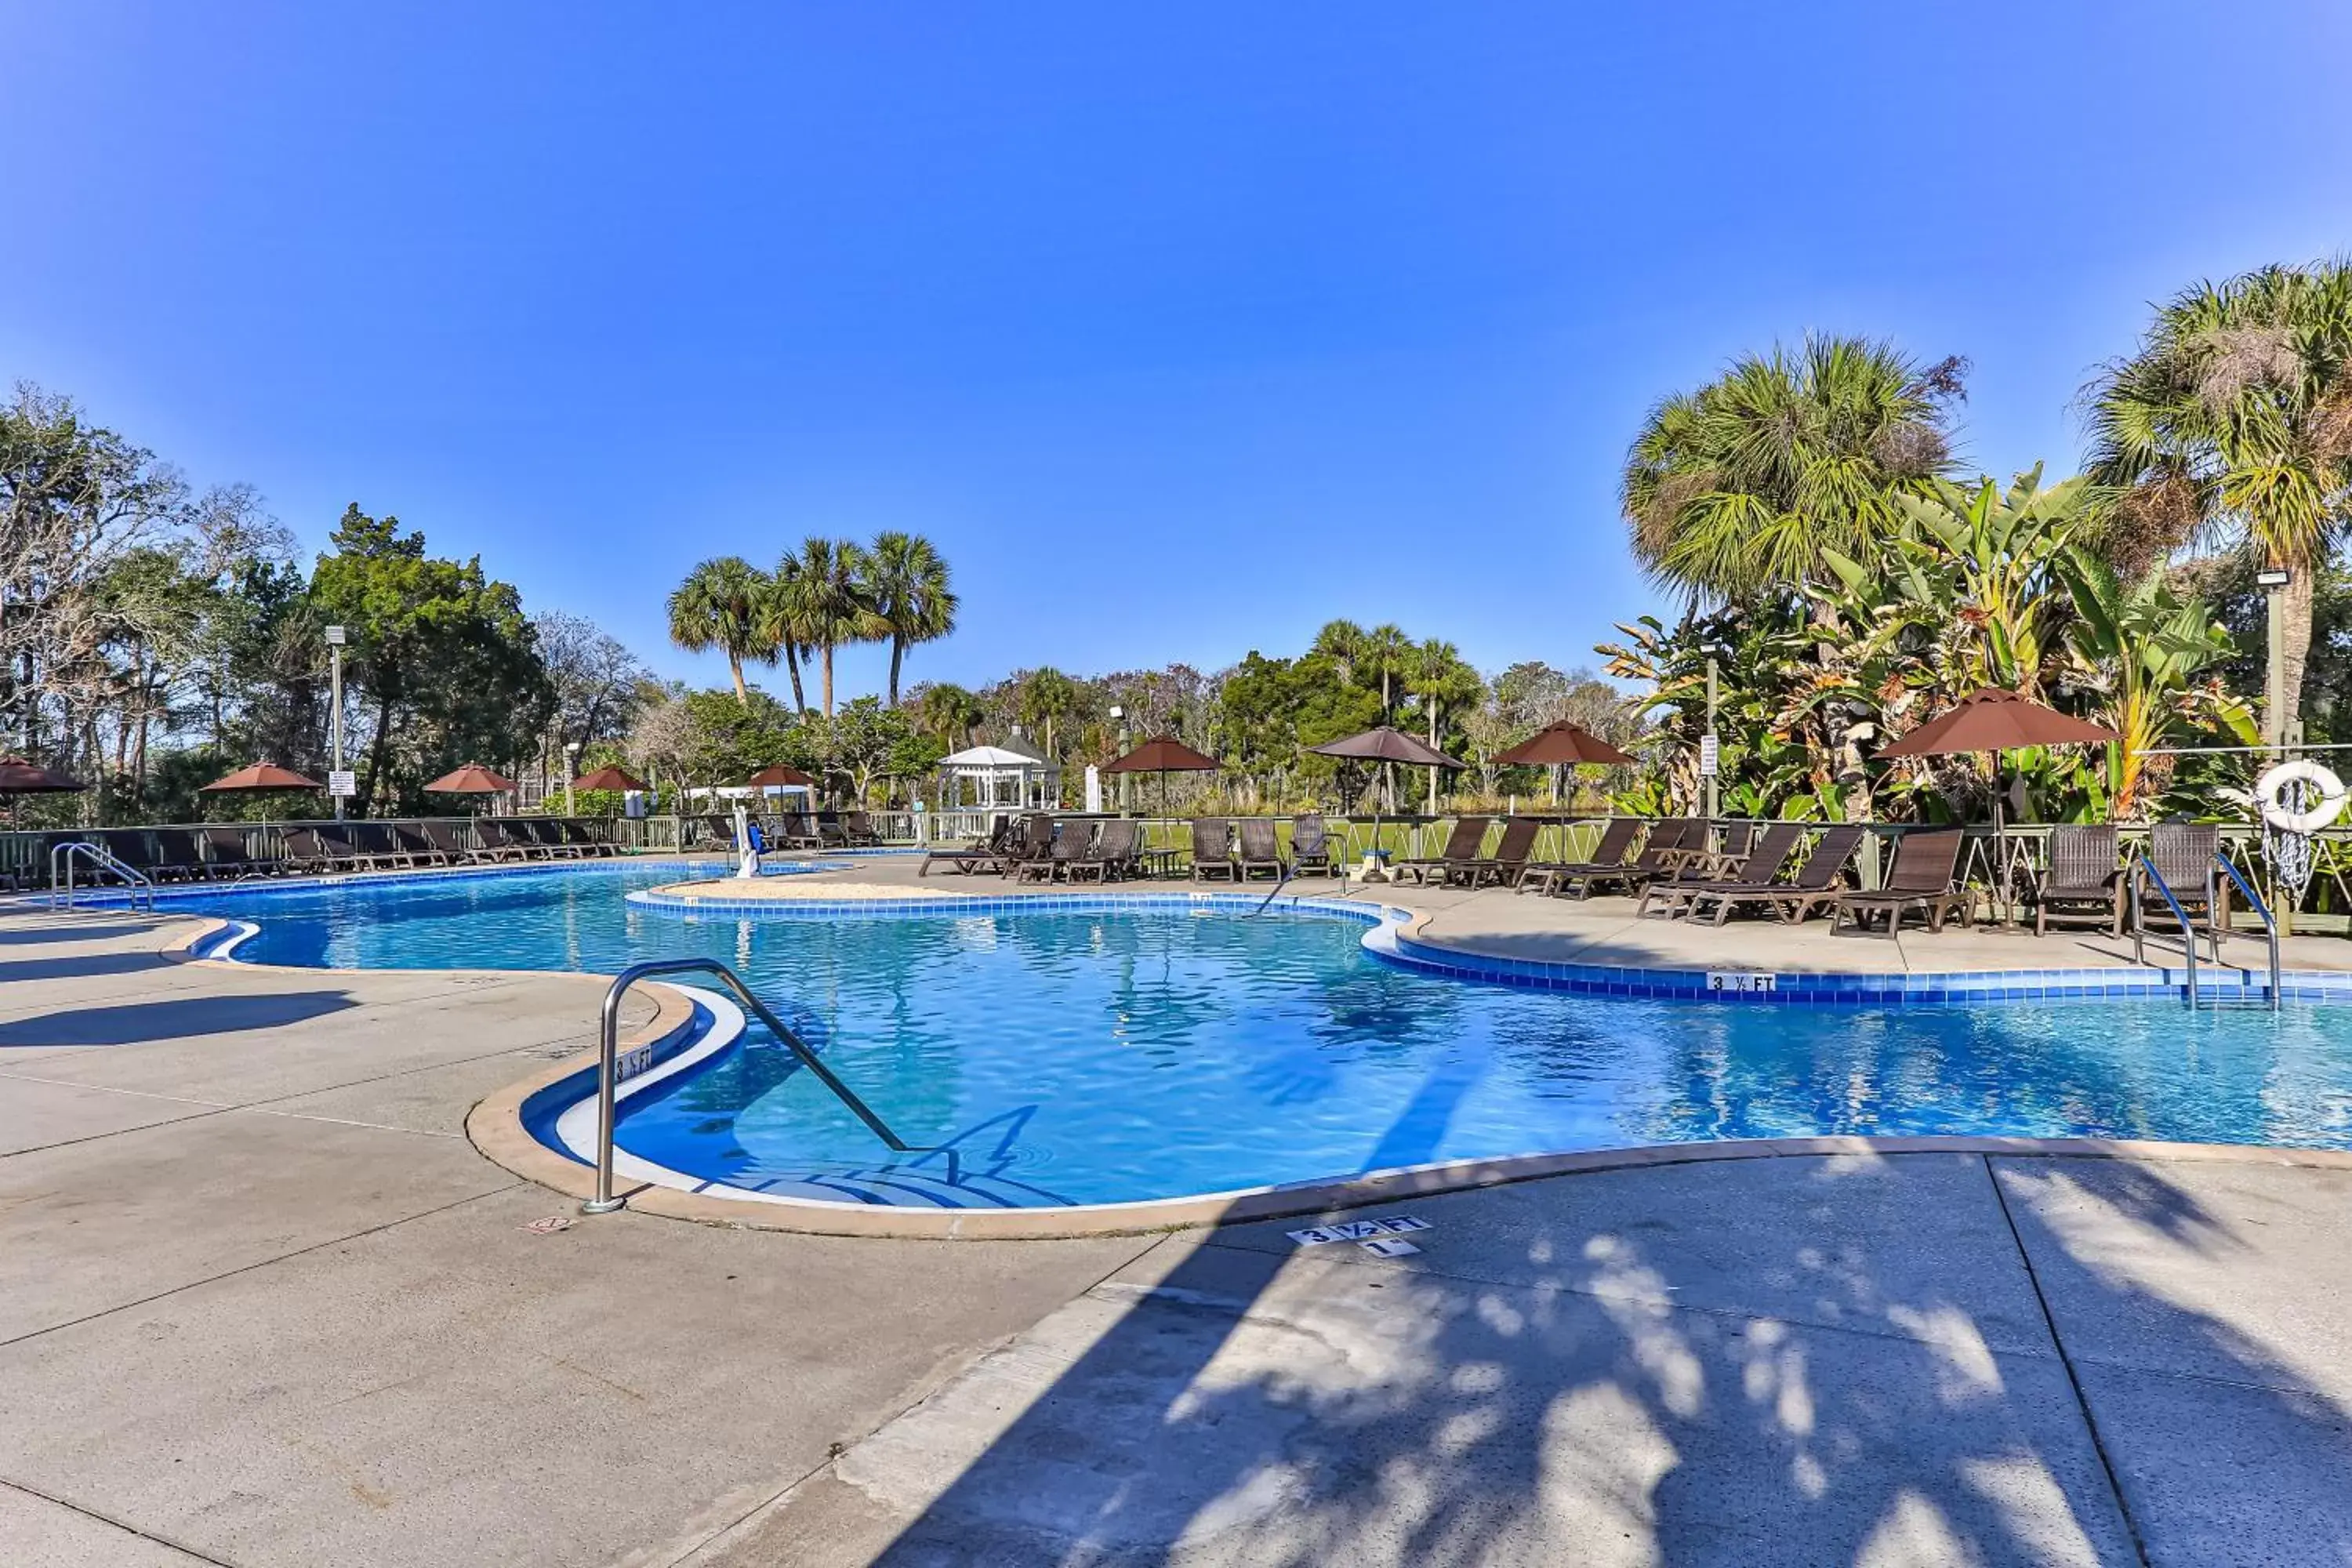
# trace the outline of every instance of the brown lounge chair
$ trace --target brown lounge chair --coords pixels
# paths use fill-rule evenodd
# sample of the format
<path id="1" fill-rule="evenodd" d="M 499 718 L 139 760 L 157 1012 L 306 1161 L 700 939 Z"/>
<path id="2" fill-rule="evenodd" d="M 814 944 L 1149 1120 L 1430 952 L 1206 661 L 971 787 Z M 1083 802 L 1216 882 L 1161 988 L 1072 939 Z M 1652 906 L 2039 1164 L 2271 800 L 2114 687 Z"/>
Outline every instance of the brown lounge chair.
<path id="1" fill-rule="evenodd" d="M 1645 887 L 1636 914 L 1646 914 L 1655 898 L 1669 918 L 1686 912 L 1695 914 L 1700 899 L 1769 888 L 1778 879 L 1801 842 L 1804 828 L 1796 823 L 1774 823 L 1754 837 L 1736 872 L 1729 877 L 1687 880 L 1654 880 Z"/>
<path id="2" fill-rule="evenodd" d="M 1645 888 L 1650 881 L 1673 875 L 1685 849 L 1705 839 L 1706 825 L 1697 820 L 1667 818 L 1654 822 L 1641 850 L 1631 862 L 1553 868 L 1547 872 L 1548 890 L 1555 893 L 1572 886 L 1580 899 L 1588 898 L 1596 889 L 1615 883 L 1623 885 L 1630 894 Z"/>
<path id="3" fill-rule="evenodd" d="M 1131 819 L 1116 818 L 1104 821 L 1096 833 L 1092 847 L 1066 863 L 1065 875 L 1072 883 L 1087 879 L 1103 882 L 1132 875 L 1139 858 L 1139 825 Z"/>
<path id="4" fill-rule="evenodd" d="M 992 870 L 999 867 L 1012 847 L 1017 829 L 1009 815 L 1000 814 L 994 817 L 991 831 L 985 837 L 966 845 L 927 851 L 918 868 L 919 878 L 926 873 L 933 863 L 951 866 L 961 874 L 969 875 L 984 866 Z"/>
<path id="5" fill-rule="evenodd" d="M 1392 874 L 1400 879 L 1409 874 L 1417 881 L 1425 885 L 1430 873 L 1433 871 L 1447 879 L 1454 868 L 1466 867 L 1477 860 L 1492 817 L 1483 816 L 1469 816 L 1457 818 L 1439 856 L 1402 859 L 1392 866 Z"/>
<path id="6" fill-rule="evenodd" d="M 1544 825 L 1538 817 L 1512 816 L 1506 823 L 1494 853 L 1444 869 L 1444 880 L 1474 889 L 1486 885 L 1516 884 L 1526 870 L 1536 839 Z"/>
<path id="7" fill-rule="evenodd" d="M 1230 826 L 1226 818 L 1220 817 L 1193 818 L 1190 824 L 1192 838 L 1192 878 L 1196 883 L 1220 873 L 1231 879 L 1235 877 L 1235 869 L 1230 856 Z"/>
<path id="8" fill-rule="evenodd" d="M 1633 850 L 1642 827 L 1641 819 L 1631 817 L 1613 817 L 1606 822 L 1591 856 L 1587 860 L 1533 862 L 1523 868 L 1515 889 L 1524 892 L 1532 881 L 1540 891 L 1551 892 L 1554 879 L 1566 872 L 1588 868 L 1595 865 L 1620 866 Z"/>
<path id="9" fill-rule="evenodd" d="M 2169 915 L 2169 907 L 2148 882 L 2147 868 L 2153 867 L 2188 915 L 2205 914 L 2212 930 L 2217 955 L 2219 937 L 2231 930 L 2227 896 L 2216 893 L 2214 859 L 2220 849 L 2218 827 L 2208 824 L 2158 823 L 2151 826 L 2143 863 L 2136 863 L 2133 873 L 2143 922 L 2151 911 Z"/>
<path id="10" fill-rule="evenodd" d="M 1958 911 L 1964 925 L 1972 923 L 1973 893 L 1955 887 L 1955 872 L 1964 836 L 1958 828 L 1904 835 L 1898 844 L 1894 863 L 1883 889 L 1838 894 L 1832 917 L 1833 931 L 1849 914 L 1853 917 L 1857 930 L 1867 931 L 1871 916 L 1884 913 L 1886 918 L 1885 934 L 1890 940 L 1896 934 L 1904 914 L 1915 908 L 1925 914 L 1930 931 L 1940 931 L 1948 915 Z"/>
<path id="11" fill-rule="evenodd" d="M 1267 872 L 1279 881 L 1287 872 L 1282 857 L 1275 823 L 1271 818 L 1244 818 L 1236 825 L 1237 842 L 1233 857 L 1237 880 L 1247 881 L 1254 872 Z"/>
<path id="12" fill-rule="evenodd" d="M 1717 905 L 1712 923 L 1721 926 L 1734 907 L 1745 903 L 1769 904 L 1778 917 L 1790 923 L 1801 923 L 1817 909 L 1833 909 L 1839 897 L 1838 881 L 1864 839 L 1864 828 L 1843 824 L 1827 830 L 1791 881 L 1700 893 L 1692 902 L 1689 917 L 1697 919 L 1700 903 L 1713 900 Z"/>
<path id="13" fill-rule="evenodd" d="M 1082 818 L 1064 821 L 1049 841 L 1041 847 L 1033 838 L 1013 868 L 1017 880 L 1054 881 L 1058 874 L 1066 879 L 1072 874 L 1072 868 L 1086 858 L 1093 837 L 1094 824 Z"/>
<path id="14" fill-rule="evenodd" d="M 1332 853 L 1327 823 L 1321 816 L 1303 815 L 1294 817 L 1290 851 L 1293 876 L 1338 875 L 1340 869 Z"/>
<path id="15" fill-rule="evenodd" d="M 2116 828 L 2111 825 L 2068 825 L 2053 827 L 2049 839 L 2049 866 L 2040 880 L 2035 900 L 2035 933 L 2043 936 L 2053 921 L 2107 925 L 2113 937 L 2123 936 L 2126 899 Z"/>

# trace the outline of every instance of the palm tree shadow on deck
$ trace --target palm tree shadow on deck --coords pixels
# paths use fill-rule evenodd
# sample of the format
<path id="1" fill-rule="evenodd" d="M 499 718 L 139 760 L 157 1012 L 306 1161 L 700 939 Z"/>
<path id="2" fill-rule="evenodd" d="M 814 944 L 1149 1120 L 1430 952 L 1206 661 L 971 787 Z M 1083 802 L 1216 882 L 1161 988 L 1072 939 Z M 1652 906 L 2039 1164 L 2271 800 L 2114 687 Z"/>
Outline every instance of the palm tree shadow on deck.
<path id="1" fill-rule="evenodd" d="M 2011 1214 L 2071 1336 L 2151 1310 L 2150 1292 L 2036 1217 L 2036 1205 L 2085 1176 L 2050 1161 L 2004 1172 L 2006 1205 L 1984 1160 L 1944 1155 L 1837 1161 L 1720 1163 L 1562 1180 L 1413 1203 L 1435 1226 L 1423 1258 L 1390 1265 L 1335 1247 L 1294 1253 L 1280 1234 L 1303 1219 L 1235 1228 L 1069 1310 L 1067 1363 L 974 1454 L 935 1426 L 970 1418 L 952 1394 L 934 1397 L 936 1422 L 842 1460 L 842 1477 L 870 1495 L 924 1499 L 877 1560 L 890 1564 L 1298 1564 L 2078 1563 L 2136 1562 L 2133 1538 L 2010 1232 Z M 2164 1306 L 2299 1456 L 2314 1505 L 2352 1492 L 2346 1413 L 2269 1348 L 2210 1313 Z M 2110 1221 L 2184 1262 L 2226 1265 L 2245 1245 L 2226 1217 L 2154 1168 L 2114 1166 L 2091 1182 Z M 2121 1460 L 2133 1522 L 2246 1506 L 2241 1498 L 2153 1497 Z M 2352 1521 L 2324 1518 L 2295 1535 L 2313 1562 L 2339 1562 L 2352 1546 Z M 1766 1164 L 1782 1191 L 1748 1212 Z M 2248 1478 L 2222 1465 L 2209 1484 L 2242 1489 Z"/>

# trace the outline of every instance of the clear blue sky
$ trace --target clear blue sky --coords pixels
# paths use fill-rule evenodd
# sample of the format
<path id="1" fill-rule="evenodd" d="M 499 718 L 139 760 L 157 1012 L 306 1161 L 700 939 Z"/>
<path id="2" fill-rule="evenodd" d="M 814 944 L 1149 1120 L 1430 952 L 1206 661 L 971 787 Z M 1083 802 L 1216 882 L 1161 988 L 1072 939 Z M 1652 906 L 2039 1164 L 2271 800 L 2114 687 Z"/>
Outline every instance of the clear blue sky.
<path id="1" fill-rule="evenodd" d="M 2352 9 L 2335 0 L 1467 5 L 622 5 L 0 4 L 9 58 L 0 110 L 0 374 L 68 391 L 204 481 L 247 479 L 313 545 L 352 500 L 520 584 L 530 605 L 591 615 L 671 674 L 719 676 L 663 644 L 660 598 L 698 557 L 732 551 L 763 563 L 807 532 L 924 531 L 951 558 L 967 606 L 956 638 L 911 659 L 910 675 L 979 680 L 1034 662 L 1082 672 L 1292 650 L 1336 614 L 1450 637 L 1485 668 L 1531 656 L 1568 666 L 1651 597 L 1626 562 L 1613 504 L 1615 465 L 1646 406 L 1741 352 L 1817 329 L 1888 335 L 1919 355 L 1972 357 L 1966 455 L 1997 472 L 2078 452 L 2072 396 L 2094 363 L 2128 348 L 2150 300 L 2198 278 L 2352 246 Z M 878 658 L 850 662 L 852 689 L 879 684 Z"/>

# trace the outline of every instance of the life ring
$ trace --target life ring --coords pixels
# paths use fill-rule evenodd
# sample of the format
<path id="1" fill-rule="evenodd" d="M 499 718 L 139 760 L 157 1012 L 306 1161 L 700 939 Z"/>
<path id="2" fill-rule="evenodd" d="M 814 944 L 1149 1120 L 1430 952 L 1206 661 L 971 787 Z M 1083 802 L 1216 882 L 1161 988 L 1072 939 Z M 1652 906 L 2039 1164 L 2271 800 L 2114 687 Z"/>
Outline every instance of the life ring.
<path id="1" fill-rule="evenodd" d="M 2255 795 L 2264 821 L 2281 832 L 2308 834 L 2323 829 L 2336 820 L 2347 800 L 2346 785 L 2331 770 L 2314 761 L 2300 759 L 2276 764 L 2263 773 L 2257 782 Z M 2320 792 L 2317 803 L 2304 810 L 2293 810 L 2284 800 L 2286 786 L 2296 783 L 2309 784 Z"/>

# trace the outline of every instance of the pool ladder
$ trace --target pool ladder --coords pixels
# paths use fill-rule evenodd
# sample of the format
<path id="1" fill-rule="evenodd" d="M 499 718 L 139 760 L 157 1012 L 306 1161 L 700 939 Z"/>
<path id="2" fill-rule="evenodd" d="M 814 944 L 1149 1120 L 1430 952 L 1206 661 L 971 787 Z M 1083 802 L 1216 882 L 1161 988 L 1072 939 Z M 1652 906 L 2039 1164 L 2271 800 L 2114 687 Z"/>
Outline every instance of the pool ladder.
<path id="1" fill-rule="evenodd" d="M 2283 997 L 2280 937 L 2275 917 L 2242 871 L 2224 854 L 2215 853 L 2206 873 L 2206 905 L 2209 914 L 2208 935 L 2215 965 L 2220 963 L 2221 929 L 2214 914 L 2222 890 L 2212 875 L 2217 866 L 2238 889 L 2264 926 L 2268 963 L 2267 1005 L 2274 1012 L 2280 1009 Z M 2181 930 L 2186 955 L 2186 1003 L 2192 1012 L 2198 1007 L 2197 934 L 2174 890 L 2146 856 L 2135 856 L 2126 873 L 2130 884 L 2130 911 L 2137 962 L 2145 966 L 2145 920 L 2140 900 L 2141 874 L 2154 885 L 2170 909 Z"/>
<path id="2" fill-rule="evenodd" d="M 92 868 L 92 887 L 99 872 L 111 873 L 126 886 L 129 908 L 153 911 L 153 880 L 113 854 L 100 844 L 87 840 L 69 840 L 57 845 L 51 852 L 49 907 L 74 909 L 77 865 L 87 859 Z"/>
<path id="3" fill-rule="evenodd" d="M 691 957 L 643 962 L 621 971 L 609 987 L 601 1010 L 598 1076 L 598 1118 L 595 1194 L 579 1206 L 584 1215 L 605 1215 L 625 1206 L 626 1198 L 613 1192 L 619 1011 L 624 996 L 639 982 L 657 976 L 693 973 L 705 973 L 722 981 L 745 1010 L 765 1026 L 796 1058 L 895 1153 L 925 1153 L 937 1152 L 933 1147 L 907 1143 L 746 985 L 731 967 L 713 959 Z"/>

